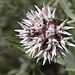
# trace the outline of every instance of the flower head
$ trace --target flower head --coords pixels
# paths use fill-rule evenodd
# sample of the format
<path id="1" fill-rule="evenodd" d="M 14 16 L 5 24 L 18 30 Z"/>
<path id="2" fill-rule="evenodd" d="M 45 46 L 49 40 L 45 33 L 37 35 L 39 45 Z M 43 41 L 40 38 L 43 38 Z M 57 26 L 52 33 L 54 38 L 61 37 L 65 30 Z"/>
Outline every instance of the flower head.
<path id="1" fill-rule="evenodd" d="M 67 20 L 67 19 L 62 23 L 59 25 L 58 26 L 57 20 L 55 23 L 53 20 L 55 16 L 55 11 L 57 9 L 54 9 L 54 11 L 51 13 L 49 6 L 47 7 L 49 8 L 45 9 L 45 5 L 44 4 L 42 10 L 41 10 L 36 6 L 35 6 L 37 10 L 38 11 L 33 11 L 32 9 L 30 13 L 29 11 L 26 15 L 28 19 L 29 20 L 25 19 L 22 19 L 24 20 L 20 23 L 21 22 L 18 22 L 23 29 L 21 30 L 14 30 L 20 33 L 18 34 L 20 35 L 16 35 L 23 39 L 20 43 L 22 43 L 25 48 L 28 48 L 28 51 L 25 52 L 30 54 L 28 55 L 35 58 L 37 57 L 37 63 L 42 57 L 44 58 L 43 62 L 43 66 L 48 58 L 49 64 L 51 60 L 52 61 L 56 62 L 56 59 L 59 55 L 64 56 L 62 55 L 66 56 L 64 52 L 62 51 L 65 50 L 68 54 L 68 50 L 66 46 L 67 45 L 75 47 L 75 45 L 67 41 L 73 37 L 69 37 L 73 34 L 68 33 L 67 31 L 68 29 L 72 29 L 75 27 L 65 26 L 64 26 Z M 66 35 L 70 36 L 68 37 L 64 37 L 63 34 Z"/>

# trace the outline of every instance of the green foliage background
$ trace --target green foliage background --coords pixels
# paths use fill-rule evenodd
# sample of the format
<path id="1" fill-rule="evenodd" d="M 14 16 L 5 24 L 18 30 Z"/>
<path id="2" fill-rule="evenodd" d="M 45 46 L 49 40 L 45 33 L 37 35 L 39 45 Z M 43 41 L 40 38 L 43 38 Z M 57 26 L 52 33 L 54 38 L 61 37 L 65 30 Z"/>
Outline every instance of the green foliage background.
<path id="1" fill-rule="evenodd" d="M 29 58 L 27 54 L 25 54 L 25 50 L 21 47 L 19 43 L 20 39 L 14 37 L 16 33 L 17 32 L 14 32 L 15 29 L 19 29 L 20 27 L 17 22 L 17 21 L 21 21 L 21 19 L 26 18 L 26 12 L 29 11 L 31 10 L 29 9 L 35 9 L 34 5 L 37 5 L 40 9 L 42 6 L 44 2 L 45 4 L 50 6 L 51 10 L 53 10 L 53 8 L 57 8 L 56 13 L 56 19 L 63 20 L 67 18 L 68 18 L 69 21 L 67 22 L 69 25 L 73 25 L 75 27 L 75 1 L 73 0 L 58 0 L 60 1 L 56 0 L 0 0 L 0 75 L 73 75 L 75 74 L 74 70 L 75 72 L 75 48 L 73 48 L 69 47 L 70 53 L 69 55 L 68 53 L 68 58 L 65 58 L 64 62 L 62 59 L 58 59 L 57 63 L 59 63 L 59 64 L 56 64 L 52 62 L 50 65 L 47 61 L 45 65 L 46 66 L 42 66 L 42 59 L 37 65 L 36 60 L 37 59 L 33 59 Z M 75 32 L 74 34 L 75 28 L 74 31 L 73 30 L 69 31 L 73 34 L 74 40 L 73 38 L 72 42 L 75 43 L 74 38 L 75 40 Z M 62 22 L 60 21 L 59 21 L 60 23 Z M 12 38 L 9 37 L 12 36 Z M 5 38 L 8 37 L 7 39 Z M 63 65 L 58 65 L 61 64 Z"/>

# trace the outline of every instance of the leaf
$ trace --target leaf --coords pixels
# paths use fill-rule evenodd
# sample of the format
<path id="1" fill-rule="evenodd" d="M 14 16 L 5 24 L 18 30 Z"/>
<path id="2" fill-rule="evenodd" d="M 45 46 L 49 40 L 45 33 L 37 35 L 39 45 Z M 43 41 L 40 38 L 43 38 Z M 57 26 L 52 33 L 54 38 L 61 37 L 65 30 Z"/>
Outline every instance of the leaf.
<path id="1" fill-rule="evenodd" d="M 75 15 L 73 6 L 71 2 L 71 0 L 59 0 L 59 3 L 62 8 L 66 14 L 66 15 L 70 17 L 70 18 L 75 20 Z"/>
<path id="2" fill-rule="evenodd" d="M 24 47 L 20 46 L 23 44 L 18 43 L 22 40 L 17 37 L 7 37 L 6 40 L 12 44 L 10 45 L 12 45 L 17 48 L 23 52 L 24 52 L 28 49 L 24 49 Z"/>
<path id="3" fill-rule="evenodd" d="M 75 71 L 69 71 L 68 74 L 71 75 L 75 75 Z"/>
<path id="4" fill-rule="evenodd" d="M 35 67 L 34 70 L 33 75 L 44 75 L 44 74 L 39 68 Z"/>
<path id="5" fill-rule="evenodd" d="M 75 0 L 70 0 L 74 8 L 75 8 Z"/>
<path id="6" fill-rule="evenodd" d="M 58 63 L 65 66 L 65 70 L 70 71 L 75 71 L 75 58 L 69 49 L 69 53 L 66 53 L 65 51 L 65 53 L 67 57 L 63 57 L 65 58 L 63 60 L 61 57 L 57 59 L 57 63 Z"/>

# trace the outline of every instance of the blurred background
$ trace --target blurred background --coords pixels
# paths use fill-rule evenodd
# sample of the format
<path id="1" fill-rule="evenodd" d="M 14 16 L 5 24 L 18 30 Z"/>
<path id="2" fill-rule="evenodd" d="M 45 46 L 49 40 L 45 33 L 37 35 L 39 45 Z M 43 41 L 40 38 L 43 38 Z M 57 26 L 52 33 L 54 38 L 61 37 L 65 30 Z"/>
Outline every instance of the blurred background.
<path id="1" fill-rule="evenodd" d="M 42 66 L 42 59 L 37 65 L 36 60 L 37 59 L 32 59 L 27 55 L 23 52 L 22 52 L 16 48 L 12 46 L 9 42 L 5 40 L 6 37 L 10 37 L 10 36 L 14 37 L 16 33 L 16 32 L 13 31 L 16 29 L 17 29 L 21 28 L 17 22 L 17 21 L 21 21 L 24 18 L 26 18 L 26 13 L 28 10 L 29 12 L 31 8 L 32 9 L 36 10 L 35 9 L 34 5 L 37 5 L 40 9 L 42 6 L 44 2 L 47 5 L 45 6 L 49 5 L 52 11 L 54 9 L 52 8 L 57 8 L 56 12 L 56 16 L 55 17 L 62 20 L 63 19 L 67 18 L 63 11 L 62 10 L 59 4 L 58 5 L 58 0 L 0 0 L 0 75 L 65 75 L 69 74 L 64 70 L 65 65 L 63 68 L 61 65 L 52 63 L 50 65 L 47 61 L 45 65 L 46 66 Z"/>

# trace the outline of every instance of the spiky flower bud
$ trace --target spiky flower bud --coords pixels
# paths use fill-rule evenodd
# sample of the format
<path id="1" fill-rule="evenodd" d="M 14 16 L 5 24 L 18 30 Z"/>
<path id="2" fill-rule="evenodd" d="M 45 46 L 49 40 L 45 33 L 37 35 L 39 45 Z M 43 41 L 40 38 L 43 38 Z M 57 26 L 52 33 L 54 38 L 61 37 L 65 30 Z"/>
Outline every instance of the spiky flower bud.
<path id="1" fill-rule="evenodd" d="M 16 35 L 23 39 L 20 43 L 22 43 L 25 48 L 28 48 L 28 51 L 25 52 L 30 54 L 28 55 L 35 58 L 38 57 L 37 59 L 37 63 L 42 57 L 44 58 L 43 62 L 43 66 L 48 58 L 49 64 L 51 60 L 52 61 L 56 62 L 57 55 L 58 56 L 64 56 L 62 55 L 66 56 L 64 52 L 62 51 L 65 50 L 68 54 L 68 50 L 66 46 L 67 45 L 75 47 L 75 45 L 67 41 L 73 37 L 69 37 L 73 34 L 68 33 L 67 31 L 68 29 L 72 29 L 75 27 L 65 26 L 64 26 L 67 20 L 67 19 L 62 23 L 59 25 L 58 26 L 57 20 L 55 23 L 53 20 L 55 16 L 54 17 L 55 11 L 57 9 L 53 9 L 55 10 L 51 13 L 49 6 L 48 5 L 48 9 L 45 9 L 45 5 L 44 4 L 42 10 L 41 10 L 36 6 L 35 6 L 37 10 L 38 11 L 33 11 L 32 9 L 30 13 L 29 11 L 26 15 L 28 19 L 29 20 L 25 19 L 22 19 L 24 20 L 20 23 L 21 22 L 18 22 L 23 29 L 21 30 L 14 30 L 20 33 L 18 34 L 20 35 Z M 70 36 L 68 37 L 64 37 L 63 34 L 66 35 Z"/>

